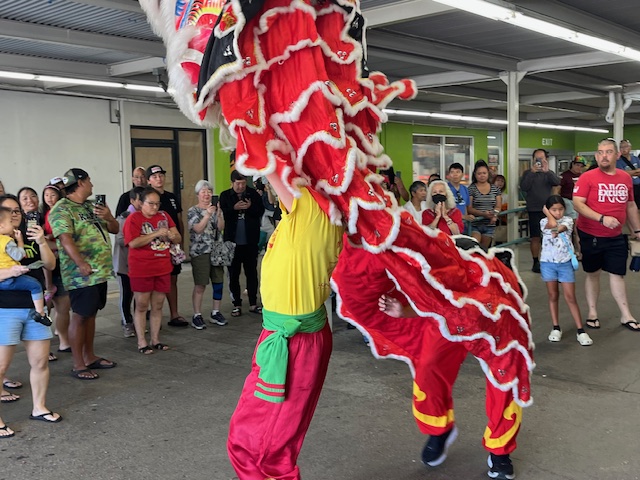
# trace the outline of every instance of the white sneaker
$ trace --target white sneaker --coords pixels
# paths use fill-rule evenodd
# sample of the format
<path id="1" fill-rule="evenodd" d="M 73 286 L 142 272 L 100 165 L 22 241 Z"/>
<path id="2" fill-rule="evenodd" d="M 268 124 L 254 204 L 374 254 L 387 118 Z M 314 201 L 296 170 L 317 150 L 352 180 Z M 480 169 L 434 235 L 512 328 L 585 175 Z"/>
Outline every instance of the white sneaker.
<path id="1" fill-rule="evenodd" d="M 548 340 L 552 342 L 557 342 L 561 341 L 562 336 L 562 332 L 561 330 L 553 329 L 549 335 Z"/>
<path id="2" fill-rule="evenodd" d="M 576 335 L 576 337 L 581 346 L 589 346 L 593 344 L 593 341 L 587 333 L 581 333 Z"/>

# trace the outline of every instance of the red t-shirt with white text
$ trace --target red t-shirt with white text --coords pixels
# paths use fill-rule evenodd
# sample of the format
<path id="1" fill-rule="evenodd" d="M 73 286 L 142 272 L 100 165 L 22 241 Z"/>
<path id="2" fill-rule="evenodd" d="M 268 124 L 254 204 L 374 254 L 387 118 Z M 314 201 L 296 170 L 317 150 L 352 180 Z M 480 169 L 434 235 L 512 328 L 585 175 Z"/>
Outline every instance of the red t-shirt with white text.
<path id="1" fill-rule="evenodd" d="M 601 215 L 616 217 L 620 223 L 620 227 L 613 229 L 607 228 L 596 220 L 591 220 L 579 214 L 577 222 L 577 228 L 584 232 L 597 237 L 613 237 L 621 235 L 623 226 L 626 222 L 626 215 L 627 203 L 634 201 L 632 178 L 624 170 L 616 169 L 613 175 L 608 175 L 597 168 L 581 174 L 573 190 L 573 197 L 581 197 L 586 199 L 586 205 Z"/>
<path id="2" fill-rule="evenodd" d="M 169 274 L 173 269 L 169 251 L 171 243 L 167 238 L 154 238 L 150 243 L 139 248 L 128 248 L 129 277 L 151 277 Z M 124 239 L 126 246 L 134 239 L 162 228 L 173 228 L 175 224 L 171 217 L 163 212 L 159 212 L 151 218 L 146 217 L 140 212 L 134 212 L 127 217 L 123 229 Z"/>

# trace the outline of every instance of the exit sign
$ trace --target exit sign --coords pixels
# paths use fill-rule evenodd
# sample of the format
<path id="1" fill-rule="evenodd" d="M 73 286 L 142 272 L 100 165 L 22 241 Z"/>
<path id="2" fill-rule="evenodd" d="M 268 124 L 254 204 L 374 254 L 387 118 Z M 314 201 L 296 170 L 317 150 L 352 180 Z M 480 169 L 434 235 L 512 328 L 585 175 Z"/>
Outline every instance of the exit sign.
<path id="1" fill-rule="evenodd" d="M 552 146 L 553 144 L 553 139 L 551 138 L 542 138 L 542 145 L 545 146 Z"/>

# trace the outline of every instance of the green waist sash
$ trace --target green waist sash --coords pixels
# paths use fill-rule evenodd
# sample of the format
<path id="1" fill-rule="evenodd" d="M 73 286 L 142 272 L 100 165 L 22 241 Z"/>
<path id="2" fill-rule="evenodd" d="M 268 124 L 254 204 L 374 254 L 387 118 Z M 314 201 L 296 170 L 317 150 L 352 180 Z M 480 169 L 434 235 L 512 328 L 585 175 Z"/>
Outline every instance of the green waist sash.
<path id="1" fill-rule="evenodd" d="M 263 329 L 274 332 L 262 341 L 257 347 L 255 358 L 256 362 L 260 369 L 256 385 L 255 396 L 264 400 L 276 403 L 284 402 L 285 396 L 285 388 L 289 354 L 288 339 L 299 333 L 315 333 L 321 331 L 326 322 L 326 310 L 324 304 L 318 309 L 310 314 L 296 315 L 285 315 L 263 309 Z"/>

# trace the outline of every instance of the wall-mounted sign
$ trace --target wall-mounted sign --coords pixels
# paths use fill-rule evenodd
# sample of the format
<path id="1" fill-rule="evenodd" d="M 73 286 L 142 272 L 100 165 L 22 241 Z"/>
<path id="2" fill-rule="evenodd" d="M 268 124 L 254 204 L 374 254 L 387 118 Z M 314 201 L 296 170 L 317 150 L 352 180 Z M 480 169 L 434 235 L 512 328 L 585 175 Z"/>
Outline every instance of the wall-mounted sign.
<path id="1" fill-rule="evenodd" d="M 552 146 L 553 144 L 553 139 L 551 138 L 542 138 L 542 146 Z"/>

